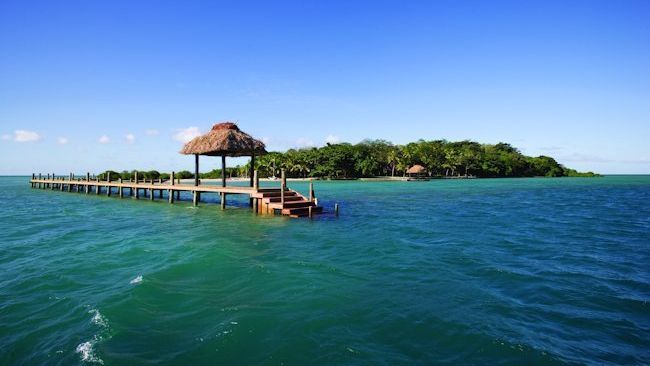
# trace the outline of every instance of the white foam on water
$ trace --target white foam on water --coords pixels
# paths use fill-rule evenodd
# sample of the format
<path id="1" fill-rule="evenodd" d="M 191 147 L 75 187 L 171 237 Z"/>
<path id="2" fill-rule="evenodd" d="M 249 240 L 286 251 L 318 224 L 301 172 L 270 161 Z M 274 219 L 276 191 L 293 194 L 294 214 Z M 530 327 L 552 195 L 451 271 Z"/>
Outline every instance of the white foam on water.
<path id="1" fill-rule="evenodd" d="M 94 352 L 93 346 L 98 341 L 96 336 L 90 341 L 84 342 L 78 345 L 76 349 L 76 353 L 80 353 L 82 361 L 90 363 L 104 364 L 103 360 L 97 356 Z"/>
<path id="2" fill-rule="evenodd" d="M 143 278 L 143 276 L 142 275 L 138 275 L 138 276 L 130 281 L 130 284 L 138 284 L 142 282 Z"/>
<path id="3" fill-rule="evenodd" d="M 91 322 L 102 327 L 106 328 L 108 324 L 106 318 L 96 309 L 92 309 L 88 311 L 89 314 L 93 314 L 93 317 L 91 318 Z"/>

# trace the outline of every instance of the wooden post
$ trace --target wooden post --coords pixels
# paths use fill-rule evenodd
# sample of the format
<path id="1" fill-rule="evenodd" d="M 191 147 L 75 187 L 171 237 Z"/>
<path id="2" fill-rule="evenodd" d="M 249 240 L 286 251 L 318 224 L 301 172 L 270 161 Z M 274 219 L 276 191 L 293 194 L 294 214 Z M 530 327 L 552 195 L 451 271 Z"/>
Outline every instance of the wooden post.
<path id="1" fill-rule="evenodd" d="M 73 173 L 70 173 L 69 177 L 68 192 L 71 192 L 72 191 L 72 187 L 73 175 L 74 177 Z"/>
<path id="2" fill-rule="evenodd" d="M 89 172 L 87 172 L 86 177 L 86 182 L 87 184 L 85 186 L 85 194 L 88 194 L 89 192 L 89 188 L 90 176 Z"/>
<path id="3" fill-rule="evenodd" d="M 313 206 L 308 206 L 308 217 L 311 218 L 313 217 Z"/>
<path id="4" fill-rule="evenodd" d="M 199 154 L 195 154 L 195 172 L 194 176 L 195 184 L 193 185 L 198 186 L 199 184 Z"/>
<path id="5" fill-rule="evenodd" d="M 284 207 L 285 201 L 285 197 L 286 179 L 285 171 L 283 168 L 281 171 L 281 203 L 283 209 Z"/>
<path id="6" fill-rule="evenodd" d="M 101 190 L 99 178 L 97 178 L 96 181 L 96 195 L 99 195 L 101 192 Z"/>
<path id="7" fill-rule="evenodd" d="M 34 188 L 35 187 L 35 183 L 33 182 L 35 179 L 35 173 L 32 173 L 31 182 L 30 181 L 31 188 Z"/>
<path id="8" fill-rule="evenodd" d="M 108 183 L 106 187 L 107 189 L 107 196 L 111 196 L 112 187 L 110 185 L 111 180 L 110 173 L 111 172 L 107 172 L 107 181 Z"/>
<path id="9" fill-rule="evenodd" d="M 195 189 L 193 192 L 193 206 L 198 206 L 198 193 Z"/>
<path id="10" fill-rule="evenodd" d="M 313 202 L 314 198 L 313 181 L 314 180 L 310 179 L 309 188 L 309 201 L 312 202 Z"/>
<path id="11" fill-rule="evenodd" d="M 226 156 L 224 155 L 221 156 L 222 160 L 222 187 L 226 187 Z"/>
<path id="12" fill-rule="evenodd" d="M 134 193 L 133 198 L 135 199 L 139 199 L 139 190 L 137 186 L 138 182 L 138 171 L 134 172 L 134 177 L 135 187 L 131 189 L 134 189 Z"/>
<path id="13" fill-rule="evenodd" d="M 337 216 L 339 216 L 339 205 L 337 202 L 335 205 L 335 216 L 339 217 Z"/>
<path id="14" fill-rule="evenodd" d="M 227 156 L 223 155 L 221 157 L 222 167 L 221 171 L 222 181 L 222 187 L 226 187 L 226 157 Z M 226 195 L 224 191 L 220 195 L 220 206 L 222 210 L 225 209 L 226 205 Z"/>
<path id="15" fill-rule="evenodd" d="M 168 192 L 168 199 L 170 204 L 172 204 L 174 201 L 174 191 L 171 189 L 169 189 Z M 174 173 L 172 170 L 170 177 L 169 183 L 172 187 L 174 184 Z"/>
<path id="16" fill-rule="evenodd" d="M 152 187 L 149 191 L 150 199 L 152 202 L 154 199 L 154 190 Z"/>
<path id="17" fill-rule="evenodd" d="M 159 198 L 163 198 L 163 190 L 161 189 L 158 190 L 159 194 Z M 163 182 L 162 178 L 159 178 L 159 184 L 163 185 L 162 184 Z"/>
<path id="18" fill-rule="evenodd" d="M 254 173 L 254 187 L 255 191 L 258 191 L 259 189 L 259 174 L 257 170 L 255 170 Z"/>
<path id="19" fill-rule="evenodd" d="M 123 188 L 122 186 L 123 180 L 121 177 L 118 179 L 118 183 L 121 185 L 118 188 L 118 193 L 120 198 L 123 198 Z"/>
<path id="20" fill-rule="evenodd" d="M 256 172 L 254 167 L 255 163 L 255 154 L 253 153 L 251 157 L 250 167 L 249 171 L 250 179 L 250 186 L 253 187 L 254 187 L 255 177 L 254 177 Z"/>
<path id="21" fill-rule="evenodd" d="M 39 173 L 38 178 L 40 180 L 42 180 L 42 175 L 43 174 Z M 42 186 L 43 188 L 42 183 L 39 182 L 38 184 L 38 188 L 42 188 Z"/>

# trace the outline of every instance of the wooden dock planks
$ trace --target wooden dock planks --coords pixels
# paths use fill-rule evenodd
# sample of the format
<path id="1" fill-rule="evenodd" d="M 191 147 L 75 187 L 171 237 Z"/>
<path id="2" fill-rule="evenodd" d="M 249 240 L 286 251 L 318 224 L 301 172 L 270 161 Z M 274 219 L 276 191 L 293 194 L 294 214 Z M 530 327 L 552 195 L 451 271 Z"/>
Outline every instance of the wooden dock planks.
<path id="1" fill-rule="evenodd" d="M 287 188 L 284 173 L 280 188 L 260 188 L 256 170 L 254 171 L 253 186 L 235 186 L 183 184 L 175 181 L 173 177 L 168 181 L 164 182 L 160 179 L 156 182 L 152 180 L 139 180 L 135 174 L 135 181 L 126 182 L 120 179 L 113 181 L 109 178 L 103 182 L 98 179 L 92 179 L 88 173 L 85 178 L 76 179 L 72 173 L 68 179 L 60 177 L 37 175 L 33 174 L 30 182 L 31 188 L 48 188 L 71 191 L 90 193 L 94 190 L 97 195 L 101 194 L 102 188 L 106 188 L 105 195 L 110 196 L 114 188 L 120 198 L 124 198 L 124 188 L 129 189 L 129 194 L 135 199 L 140 198 L 140 189 L 147 198 L 153 201 L 157 189 L 159 198 L 162 198 L 163 191 L 167 191 L 169 204 L 179 199 L 180 192 L 189 192 L 192 197 L 193 205 L 198 206 L 201 193 L 215 193 L 220 195 L 222 210 L 226 205 L 226 196 L 230 194 L 239 194 L 248 195 L 254 212 L 259 214 L 276 213 L 292 217 L 312 216 L 313 214 L 322 212 L 322 208 L 315 203 L 313 195 L 313 183 L 310 182 L 310 191 L 309 198 L 303 196 L 298 192 Z"/>

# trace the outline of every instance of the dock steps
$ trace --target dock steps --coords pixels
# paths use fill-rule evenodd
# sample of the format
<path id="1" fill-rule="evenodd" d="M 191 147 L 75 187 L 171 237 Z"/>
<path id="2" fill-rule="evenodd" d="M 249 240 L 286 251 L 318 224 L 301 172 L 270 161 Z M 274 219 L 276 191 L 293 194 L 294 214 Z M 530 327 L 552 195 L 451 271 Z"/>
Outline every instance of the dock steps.
<path id="1" fill-rule="evenodd" d="M 256 197 L 261 201 L 261 211 L 274 212 L 291 217 L 304 217 L 309 216 L 310 210 L 312 215 L 323 213 L 323 208 L 304 196 L 298 192 L 287 188 L 284 192 L 284 203 L 282 203 L 282 193 L 280 189 L 272 191 L 258 192 Z"/>

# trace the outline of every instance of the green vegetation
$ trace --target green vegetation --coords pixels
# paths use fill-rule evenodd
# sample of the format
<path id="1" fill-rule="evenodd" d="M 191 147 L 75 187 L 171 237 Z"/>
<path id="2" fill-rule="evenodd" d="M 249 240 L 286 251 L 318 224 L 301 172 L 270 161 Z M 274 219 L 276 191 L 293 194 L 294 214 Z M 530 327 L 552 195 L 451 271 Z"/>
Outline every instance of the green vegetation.
<path id="1" fill-rule="evenodd" d="M 330 144 L 320 148 L 292 149 L 284 153 L 273 152 L 263 156 L 256 161 L 256 167 L 262 176 L 279 175 L 279 170 L 284 168 L 288 177 L 322 177 L 342 179 L 381 176 L 403 176 L 408 168 L 416 164 L 424 166 L 431 176 L 466 176 L 471 175 L 479 177 L 522 177 L 545 176 L 549 177 L 572 176 L 598 176 L 593 173 L 579 173 L 572 169 L 567 169 L 548 156 L 530 157 L 524 155 L 517 149 L 506 143 L 493 144 L 481 144 L 471 141 L 449 142 L 445 140 L 426 141 L 422 140 L 404 145 L 396 145 L 383 140 L 367 140 L 354 145 L 346 143 Z"/>
<path id="2" fill-rule="evenodd" d="M 404 145 L 396 145 L 383 140 L 366 140 L 354 145 L 349 143 L 331 144 L 318 148 L 292 149 L 285 152 L 271 152 L 256 159 L 255 167 L 260 173 L 260 177 L 279 176 L 280 170 L 284 168 L 288 177 L 316 177 L 338 179 L 350 179 L 364 177 L 389 176 L 404 176 L 408 168 L 416 164 L 423 165 L 431 176 L 447 177 L 460 176 L 493 177 L 531 177 L 535 176 L 558 177 L 564 176 L 577 177 L 594 177 L 599 175 L 591 172 L 581 173 L 573 169 L 566 168 L 548 156 L 529 157 L 524 155 L 517 149 L 506 143 L 490 144 L 481 144 L 468 140 L 457 142 L 442 140 L 425 141 L 421 140 Z M 225 169 L 227 177 L 248 177 L 250 162 L 246 164 Z M 170 174 L 153 171 L 138 171 L 140 179 L 168 179 Z M 135 171 L 124 171 L 120 174 L 111 170 L 111 179 L 131 179 Z M 216 169 L 209 172 L 200 174 L 200 178 L 221 178 L 221 169 Z M 193 173 L 186 171 L 176 172 L 176 178 L 186 179 L 193 178 Z M 99 179 L 105 179 L 105 172 L 99 175 Z"/>

